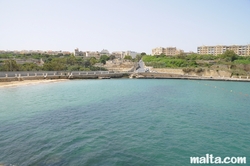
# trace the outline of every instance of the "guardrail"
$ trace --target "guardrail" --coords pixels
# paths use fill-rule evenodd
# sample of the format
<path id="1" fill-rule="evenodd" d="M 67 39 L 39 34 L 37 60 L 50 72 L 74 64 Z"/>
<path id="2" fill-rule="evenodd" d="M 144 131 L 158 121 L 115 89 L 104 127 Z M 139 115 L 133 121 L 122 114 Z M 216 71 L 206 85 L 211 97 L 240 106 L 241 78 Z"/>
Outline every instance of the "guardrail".
<path id="1" fill-rule="evenodd" d="M 0 72 L 0 78 L 7 77 L 29 77 L 34 76 L 32 77 L 41 76 L 45 76 L 43 77 L 52 76 L 69 76 L 92 75 L 109 74 L 123 74 L 127 73 L 129 74 L 134 72 L 128 72 L 110 71 L 69 71 L 71 72 L 65 71 L 12 71 L 10 72 Z"/>

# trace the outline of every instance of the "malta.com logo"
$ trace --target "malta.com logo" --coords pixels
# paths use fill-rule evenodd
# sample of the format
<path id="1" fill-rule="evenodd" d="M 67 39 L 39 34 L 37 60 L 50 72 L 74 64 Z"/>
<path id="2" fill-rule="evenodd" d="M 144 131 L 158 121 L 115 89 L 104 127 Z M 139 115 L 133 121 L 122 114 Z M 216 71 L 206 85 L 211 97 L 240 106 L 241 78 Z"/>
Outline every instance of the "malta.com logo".
<path id="1" fill-rule="evenodd" d="M 218 157 L 214 157 L 213 154 L 206 154 L 206 156 L 200 157 L 190 157 L 190 163 L 193 164 L 246 164 L 246 157 L 224 157 L 226 158 Z"/>

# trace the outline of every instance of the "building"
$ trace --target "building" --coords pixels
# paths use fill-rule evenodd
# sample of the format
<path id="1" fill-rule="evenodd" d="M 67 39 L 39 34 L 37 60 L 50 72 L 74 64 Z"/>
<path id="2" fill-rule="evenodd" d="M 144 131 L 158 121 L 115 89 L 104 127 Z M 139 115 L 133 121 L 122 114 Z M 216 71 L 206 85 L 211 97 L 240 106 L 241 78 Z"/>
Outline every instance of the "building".
<path id="1" fill-rule="evenodd" d="M 249 56 L 250 54 L 250 44 L 248 45 L 230 45 L 226 46 L 226 45 L 208 46 L 201 46 L 197 47 L 197 53 L 200 54 L 206 54 L 215 55 L 222 54 L 227 50 L 233 50 L 237 55 L 244 56 Z"/>
<path id="2" fill-rule="evenodd" d="M 80 51 L 79 50 L 77 47 L 74 51 L 74 56 L 79 57 L 86 57 L 86 52 Z"/>
<path id="3" fill-rule="evenodd" d="M 100 52 L 100 56 L 105 55 L 110 56 L 110 54 L 108 50 L 104 49 Z"/>
<path id="4" fill-rule="evenodd" d="M 79 56 L 79 54 L 80 52 L 78 48 L 77 47 L 74 51 L 74 56 Z"/>
<path id="5" fill-rule="evenodd" d="M 137 57 L 135 56 L 141 53 L 139 53 L 134 51 L 127 51 L 126 50 L 125 55 L 131 56 L 133 59 Z M 123 58 L 124 58 L 124 57 L 123 56 Z"/>
<path id="6" fill-rule="evenodd" d="M 123 59 L 125 57 L 126 53 L 125 51 L 115 51 L 114 53 L 113 51 L 111 55 L 115 56 L 117 59 Z"/>
<path id="7" fill-rule="evenodd" d="M 86 57 L 91 57 L 100 58 L 100 54 L 97 50 L 96 52 L 90 51 L 86 51 L 85 54 L 86 52 Z"/>
<path id="8" fill-rule="evenodd" d="M 131 56 L 133 58 L 137 57 L 135 56 L 141 53 L 139 53 L 134 51 L 129 51 L 131 50 L 127 51 L 120 51 L 112 52 L 111 56 L 112 55 L 113 55 L 117 58 L 120 59 L 124 59 L 125 56 Z"/>
<path id="9" fill-rule="evenodd" d="M 180 54 L 184 52 L 183 50 L 178 49 L 175 47 L 168 47 L 164 48 L 162 47 L 158 47 L 153 49 L 152 50 L 152 55 L 159 55 L 163 54 L 169 56 L 179 55 Z"/>

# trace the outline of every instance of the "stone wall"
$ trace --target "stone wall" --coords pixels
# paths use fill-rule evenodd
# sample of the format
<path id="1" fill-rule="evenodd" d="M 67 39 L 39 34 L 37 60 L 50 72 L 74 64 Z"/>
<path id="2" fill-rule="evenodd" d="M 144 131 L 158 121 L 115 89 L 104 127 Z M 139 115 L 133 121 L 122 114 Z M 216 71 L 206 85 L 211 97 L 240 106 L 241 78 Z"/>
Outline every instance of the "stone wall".
<path id="1" fill-rule="evenodd" d="M 109 62 L 104 65 L 104 66 L 107 70 L 112 71 L 132 71 L 134 68 L 135 64 L 134 62 L 118 61 L 108 61 L 110 62 L 106 61 Z"/>
<path id="2" fill-rule="evenodd" d="M 182 75 L 185 73 L 181 70 L 183 69 L 178 69 L 164 68 L 151 68 L 152 71 L 155 71 L 159 73 L 165 73 L 178 74 Z"/>
<path id="3" fill-rule="evenodd" d="M 160 73 L 166 73 L 173 74 L 186 75 L 195 76 L 212 77 L 231 77 L 231 72 L 228 71 L 218 70 L 205 69 L 201 72 L 194 72 L 194 71 L 186 73 L 181 69 L 177 69 L 163 68 L 152 68 L 151 71 L 154 71 Z"/>
<path id="4" fill-rule="evenodd" d="M 201 72 L 192 72 L 194 71 L 186 73 L 184 74 L 186 75 L 198 76 L 207 77 L 231 77 L 231 72 L 219 70 L 217 70 L 206 69 Z"/>

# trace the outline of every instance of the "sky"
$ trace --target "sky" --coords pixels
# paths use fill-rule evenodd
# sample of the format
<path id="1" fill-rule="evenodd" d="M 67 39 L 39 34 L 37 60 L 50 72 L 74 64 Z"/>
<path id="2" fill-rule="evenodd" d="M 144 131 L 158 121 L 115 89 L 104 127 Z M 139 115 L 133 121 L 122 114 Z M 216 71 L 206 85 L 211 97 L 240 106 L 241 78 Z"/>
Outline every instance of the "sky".
<path id="1" fill-rule="evenodd" d="M 250 44 L 250 0 L 0 0 L 0 50 L 52 50 L 56 51 L 60 50 L 73 52 L 76 47 L 83 51 L 100 51 L 105 48 L 111 52 L 116 51 L 125 51 L 129 50 L 151 54 L 151 50 L 156 47 L 176 47 L 185 51 L 192 51 L 196 52 L 198 46 L 207 45 L 243 45 Z"/>

